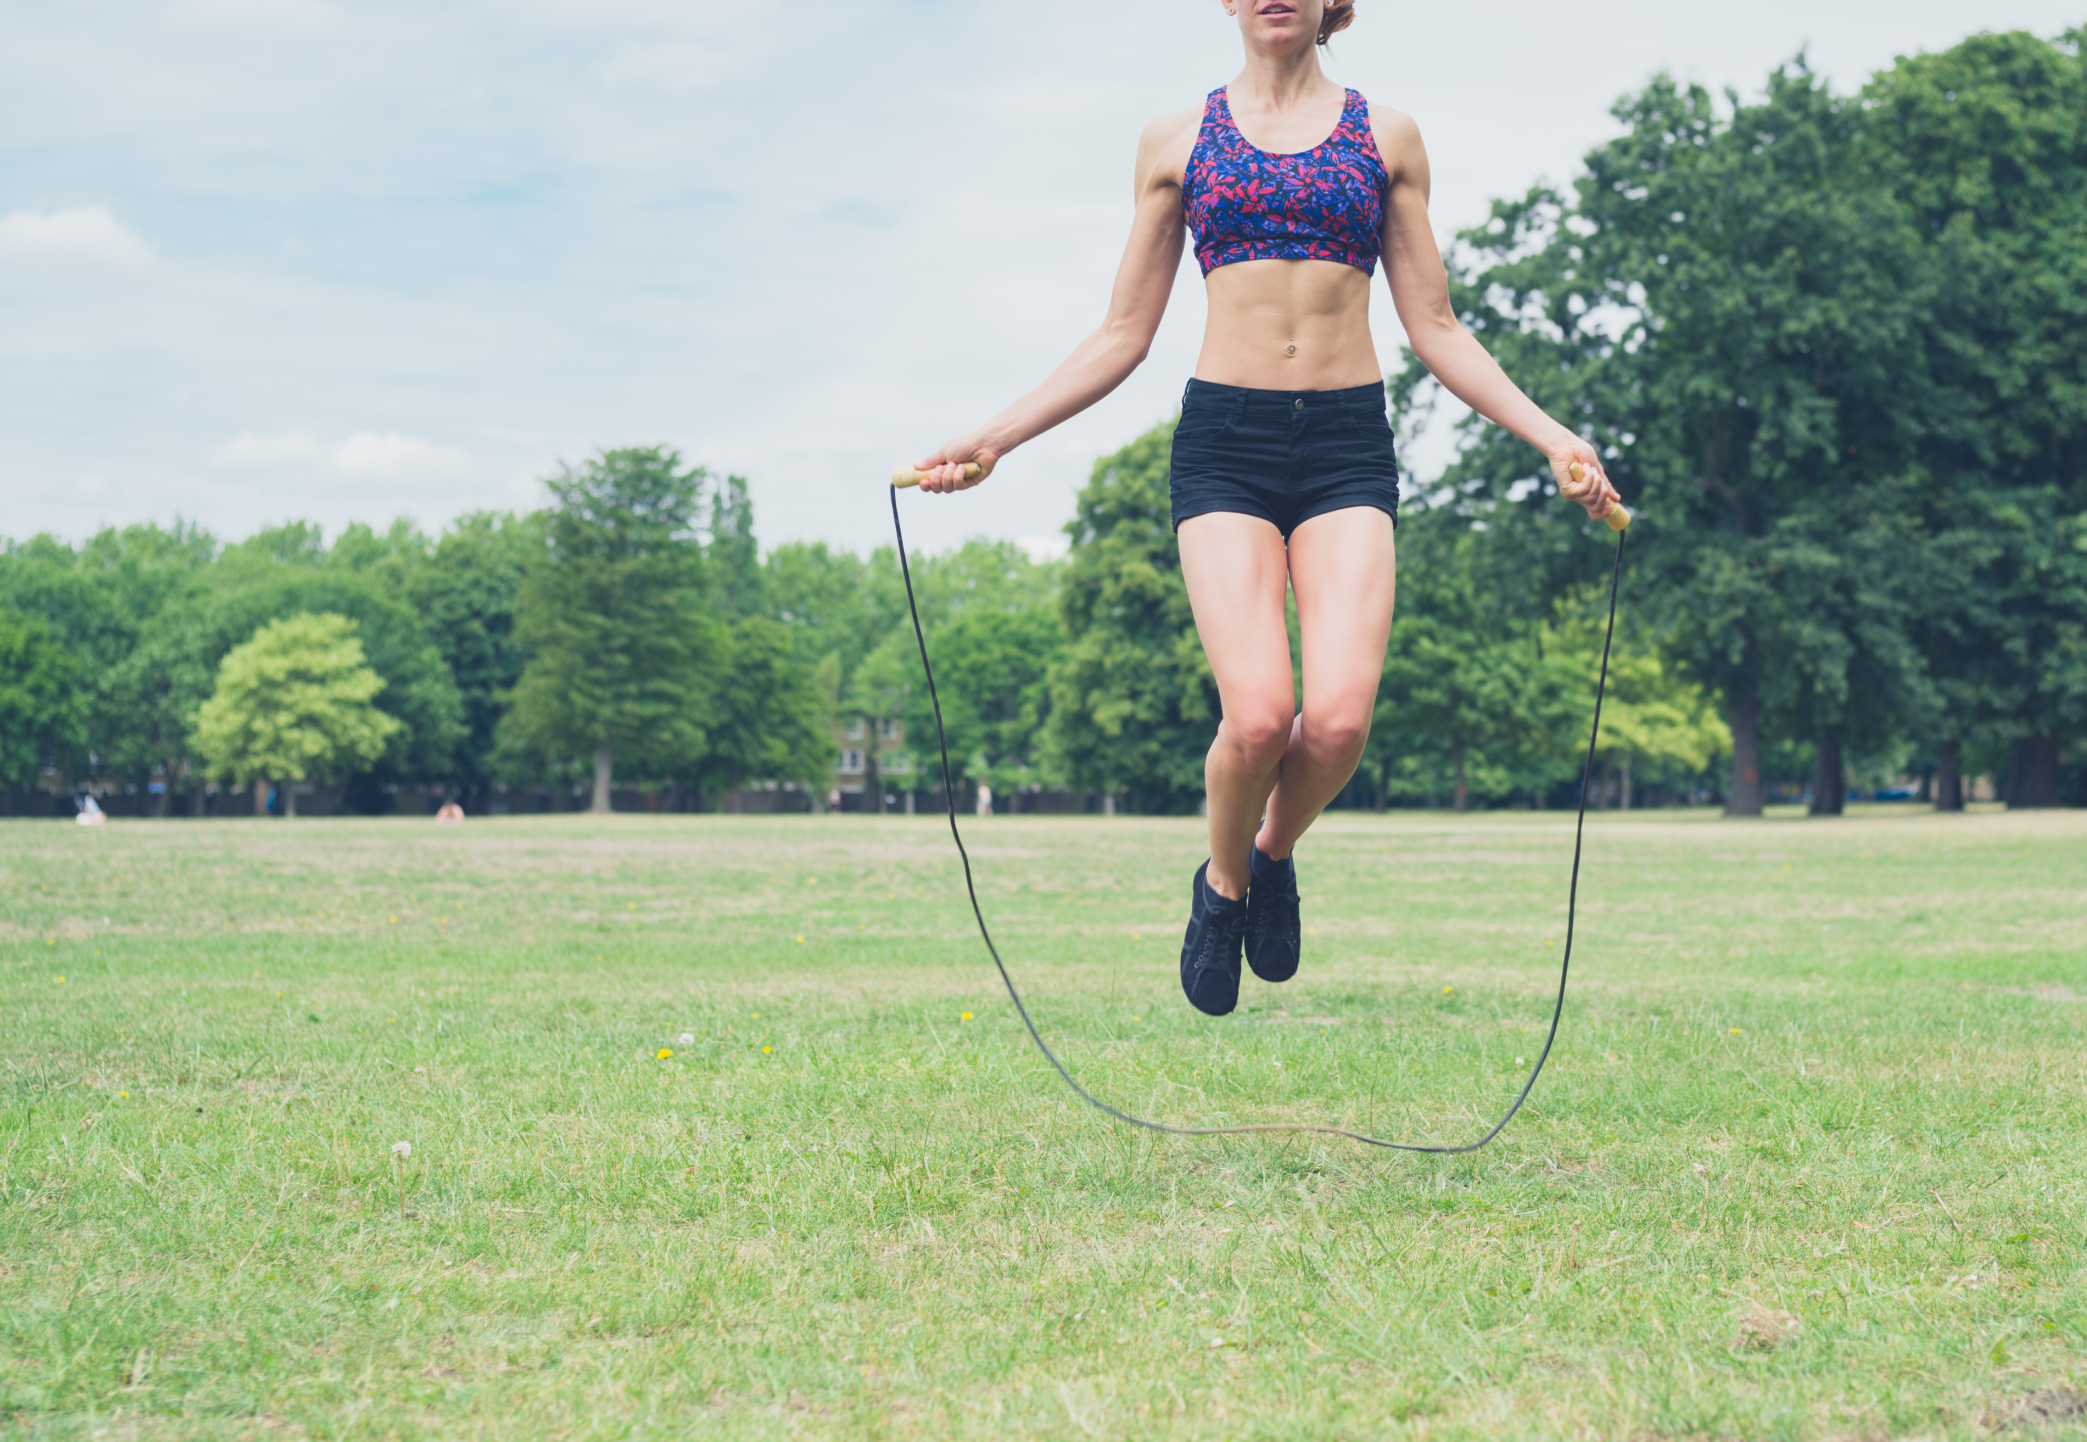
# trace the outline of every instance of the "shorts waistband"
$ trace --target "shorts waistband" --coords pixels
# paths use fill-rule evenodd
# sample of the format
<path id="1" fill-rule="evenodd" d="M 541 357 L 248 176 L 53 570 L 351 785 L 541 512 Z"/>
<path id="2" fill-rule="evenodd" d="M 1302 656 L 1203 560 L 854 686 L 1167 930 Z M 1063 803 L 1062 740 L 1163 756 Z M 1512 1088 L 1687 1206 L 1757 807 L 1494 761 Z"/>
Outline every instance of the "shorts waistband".
<path id="1" fill-rule="evenodd" d="M 1238 387 L 1205 381 L 1193 377 L 1188 380 L 1184 392 L 1184 404 L 1192 397 L 1206 401 L 1238 401 L 1248 405 L 1265 404 L 1293 407 L 1301 400 L 1308 407 L 1330 404 L 1343 406 L 1365 404 L 1378 408 L 1385 406 L 1388 395 L 1382 383 L 1330 390 L 1278 390 Z"/>

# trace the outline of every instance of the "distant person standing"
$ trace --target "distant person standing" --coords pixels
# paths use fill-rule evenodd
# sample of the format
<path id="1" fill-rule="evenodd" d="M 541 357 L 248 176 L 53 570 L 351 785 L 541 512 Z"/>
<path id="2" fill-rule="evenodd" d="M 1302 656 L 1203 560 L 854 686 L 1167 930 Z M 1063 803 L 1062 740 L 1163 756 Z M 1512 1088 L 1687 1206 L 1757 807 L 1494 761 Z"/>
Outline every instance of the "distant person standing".
<path id="1" fill-rule="evenodd" d="M 1110 394 L 1149 353 L 1189 234 L 1206 281 L 1209 320 L 1172 445 L 1171 510 L 1192 611 L 1221 696 L 1222 718 L 1206 762 L 1210 859 L 1195 872 L 1181 962 L 1181 987 L 1197 1009 L 1218 1016 L 1235 1008 L 1243 958 L 1264 981 L 1287 981 L 1300 965 L 1299 897 L 1292 848 L 1355 771 L 1367 739 L 1394 605 L 1397 472 L 1380 366 L 1369 330 L 1370 280 L 1381 256 L 1393 303 L 1414 352 L 1451 393 L 1543 452 L 1560 492 L 1600 519 L 1617 500 L 1593 448 L 1524 395 L 1456 318 L 1428 216 L 1429 163 L 1414 120 L 1331 83 L 1316 50 L 1355 19 L 1355 0 L 1223 0 L 1244 41 L 1245 68 L 1201 105 L 1151 122 L 1138 143 L 1133 227 L 1104 321 L 1045 382 L 983 425 L 949 441 L 918 463 L 933 493 L 975 486 L 1004 455 Z M 1295 593 L 1303 650 L 1303 706 L 1296 707 L 1284 610 L 1286 587 Z"/>
<path id="2" fill-rule="evenodd" d="M 975 812 L 977 816 L 990 816 L 993 811 L 993 794 L 989 785 L 981 783 L 977 789 Z"/>

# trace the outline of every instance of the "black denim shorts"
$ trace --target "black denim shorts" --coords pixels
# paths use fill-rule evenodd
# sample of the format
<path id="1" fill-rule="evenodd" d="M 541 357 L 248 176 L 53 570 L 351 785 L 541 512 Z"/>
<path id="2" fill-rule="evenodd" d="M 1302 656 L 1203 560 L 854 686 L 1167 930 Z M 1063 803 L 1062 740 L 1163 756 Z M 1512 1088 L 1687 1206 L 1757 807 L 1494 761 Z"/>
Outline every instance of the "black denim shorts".
<path id="1" fill-rule="evenodd" d="M 1275 391 L 1235 387 L 1190 379 L 1184 392 L 1181 418 L 1174 435 L 1170 475 L 1171 519 L 1176 530 L 1185 519 L 1212 512 L 1234 512 L 1260 517 L 1274 524 L 1286 540 L 1300 523 L 1332 510 L 1363 506 L 1379 508 L 1396 520 L 1400 489 L 1383 385 L 1371 385 L 1331 391 Z"/>

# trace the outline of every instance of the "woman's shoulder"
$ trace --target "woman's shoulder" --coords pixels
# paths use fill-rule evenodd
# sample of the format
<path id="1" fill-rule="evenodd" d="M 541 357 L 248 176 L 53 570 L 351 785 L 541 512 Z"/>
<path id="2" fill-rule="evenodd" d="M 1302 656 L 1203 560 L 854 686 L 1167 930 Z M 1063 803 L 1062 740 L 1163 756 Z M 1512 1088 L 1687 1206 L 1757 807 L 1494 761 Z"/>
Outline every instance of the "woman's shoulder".
<path id="1" fill-rule="evenodd" d="M 1388 169 L 1396 171 L 1401 160 L 1422 153 L 1421 135 L 1416 121 L 1409 113 L 1391 106 L 1371 106 L 1365 101 L 1369 128 Z"/>
<path id="2" fill-rule="evenodd" d="M 1199 130 L 1205 113 L 1205 106 L 1199 105 L 1193 108 L 1181 110 L 1158 117 L 1147 123 L 1141 134 L 1141 148 L 1151 145 L 1164 149 L 1187 137 L 1191 141 Z"/>
<path id="3" fill-rule="evenodd" d="M 1139 144 L 1141 170 L 1157 168 L 1179 177 L 1185 170 L 1198 137 L 1204 112 L 1201 106 L 1161 116 L 1149 122 L 1142 131 Z"/>

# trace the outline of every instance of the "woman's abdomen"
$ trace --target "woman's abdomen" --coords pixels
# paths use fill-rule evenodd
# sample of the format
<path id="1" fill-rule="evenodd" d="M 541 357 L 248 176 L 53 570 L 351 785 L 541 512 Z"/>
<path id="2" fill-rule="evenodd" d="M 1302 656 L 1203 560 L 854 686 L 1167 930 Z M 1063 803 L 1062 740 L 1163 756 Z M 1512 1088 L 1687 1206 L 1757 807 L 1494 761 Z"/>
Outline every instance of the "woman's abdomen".
<path id="1" fill-rule="evenodd" d="M 1370 278 L 1358 268 L 1331 261 L 1268 259 L 1221 266 L 1207 276 L 1208 320 L 1195 376 L 1211 383 L 1268 390 L 1331 390 L 1382 382 L 1368 321 Z"/>

